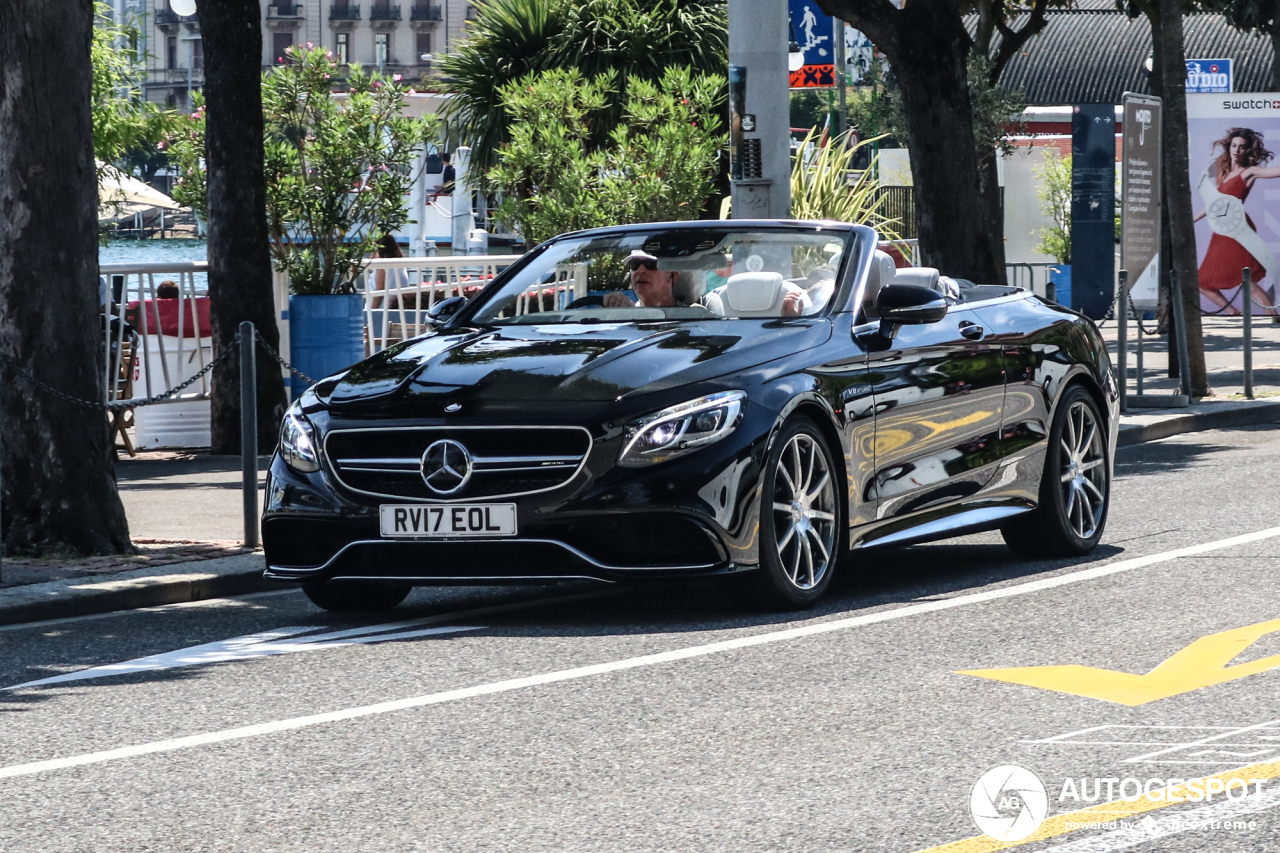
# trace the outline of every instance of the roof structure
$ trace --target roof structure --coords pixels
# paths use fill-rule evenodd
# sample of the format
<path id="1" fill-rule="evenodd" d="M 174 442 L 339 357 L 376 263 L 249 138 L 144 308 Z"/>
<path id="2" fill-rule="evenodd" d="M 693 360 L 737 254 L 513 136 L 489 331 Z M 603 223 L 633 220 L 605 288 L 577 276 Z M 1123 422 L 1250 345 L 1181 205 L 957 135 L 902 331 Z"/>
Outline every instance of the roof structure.
<path id="1" fill-rule="evenodd" d="M 1045 30 L 1027 42 L 1022 52 L 1010 60 L 1000 81 L 1007 89 L 1021 89 L 1028 106 L 1048 106 L 1099 103 L 1119 104 L 1124 91 L 1149 92 L 1144 64 L 1151 51 L 1150 26 L 1142 16 L 1133 20 L 1114 8 L 1113 0 L 1079 0 L 1075 9 L 1048 10 Z M 1235 30 L 1228 25 L 1220 14 L 1196 13 L 1184 18 L 1185 55 L 1189 59 L 1233 58 L 1234 88 L 1236 92 L 1265 91 L 1269 83 L 1273 56 L 1270 40 Z"/>

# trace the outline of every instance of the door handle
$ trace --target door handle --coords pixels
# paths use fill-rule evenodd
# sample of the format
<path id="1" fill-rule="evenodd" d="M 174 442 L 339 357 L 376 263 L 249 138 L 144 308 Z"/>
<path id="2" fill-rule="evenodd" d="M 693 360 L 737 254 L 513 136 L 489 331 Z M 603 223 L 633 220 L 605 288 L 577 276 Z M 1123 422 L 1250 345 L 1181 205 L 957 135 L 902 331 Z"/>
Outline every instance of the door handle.
<path id="1" fill-rule="evenodd" d="M 983 339 L 985 335 L 985 331 L 983 327 L 970 321 L 960 321 L 959 327 L 960 333 L 964 338 L 975 341 Z"/>

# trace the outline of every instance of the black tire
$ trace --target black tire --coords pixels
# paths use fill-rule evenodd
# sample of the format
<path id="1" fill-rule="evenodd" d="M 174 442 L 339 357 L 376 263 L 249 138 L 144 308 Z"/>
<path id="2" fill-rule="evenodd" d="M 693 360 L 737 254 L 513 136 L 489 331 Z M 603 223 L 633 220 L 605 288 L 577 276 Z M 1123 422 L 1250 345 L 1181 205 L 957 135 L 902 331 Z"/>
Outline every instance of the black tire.
<path id="1" fill-rule="evenodd" d="M 1102 537 L 1109 509 L 1110 485 L 1108 429 L 1091 394 L 1079 385 L 1068 388 L 1059 403 L 1050 432 L 1041 480 L 1038 509 L 1018 516 L 1001 530 L 1005 543 L 1019 556 L 1030 558 L 1057 558 L 1081 556 L 1092 552 Z"/>
<path id="2" fill-rule="evenodd" d="M 774 610 L 796 610 L 810 607 L 819 600 L 830 586 L 846 525 L 842 523 L 838 487 L 840 474 L 819 428 L 808 418 L 797 417 L 784 425 L 767 458 L 763 473 L 760 514 L 760 568 L 750 574 L 751 594 L 758 604 Z"/>
<path id="3" fill-rule="evenodd" d="M 375 612 L 391 610 L 401 603 L 411 591 L 411 586 L 392 586 L 351 582 L 331 582 L 324 584 L 303 584 L 303 591 L 312 602 L 323 609 L 334 612 Z"/>

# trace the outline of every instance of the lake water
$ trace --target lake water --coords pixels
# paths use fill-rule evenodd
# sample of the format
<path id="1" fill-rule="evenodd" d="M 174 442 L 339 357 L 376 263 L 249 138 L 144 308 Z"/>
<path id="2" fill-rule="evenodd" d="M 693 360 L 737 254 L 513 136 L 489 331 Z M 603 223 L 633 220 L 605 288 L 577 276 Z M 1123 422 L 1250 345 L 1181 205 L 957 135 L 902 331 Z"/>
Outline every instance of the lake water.
<path id="1" fill-rule="evenodd" d="M 167 239 L 165 240 L 114 240 L 107 245 L 99 248 L 99 264 L 177 263 L 206 260 L 206 241 L 202 239 Z"/>

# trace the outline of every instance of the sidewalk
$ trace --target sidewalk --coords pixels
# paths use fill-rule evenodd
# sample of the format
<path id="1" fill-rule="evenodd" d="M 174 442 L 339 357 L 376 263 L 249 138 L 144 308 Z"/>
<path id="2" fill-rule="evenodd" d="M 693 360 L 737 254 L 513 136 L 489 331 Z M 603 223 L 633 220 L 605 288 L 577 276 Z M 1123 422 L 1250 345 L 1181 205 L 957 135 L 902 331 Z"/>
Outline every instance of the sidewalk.
<path id="1" fill-rule="evenodd" d="M 116 463 L 119 488 L 139 555 L 67 561 L 5 559 L 0 584 L 0 625 L 198 600 L 284 587 L 262 580 L 262 553 L 243 550 L 241 473 L 239 457 L 154 452 Z M 1186 408 L 1155 409 L 1135 408 L 1121 418 L 1119 446 L 1128 446 L 1189 432 L 1280 422 L 1280 326 L 1258 317 L 1254 324 L 1254 400 L 1244 400 L 1240 318 L 1204 318 L 1207 365 L 1214 395 Z M 1151 336 L 1144 341 L 1143 391 L 1158 394 L 1178 393 L 1178 381 L 1167 378 L 1167 356 L 1163 339 Z M 1130 324 L 1129 388 L 1131 395 L 1137 387 L 1136 328 Z M 1116 322 L 1101 324 L 1112 359 L 1116 363 Z M 262 458 L 258 468 L 264 473 L 269 460 Z"/>

